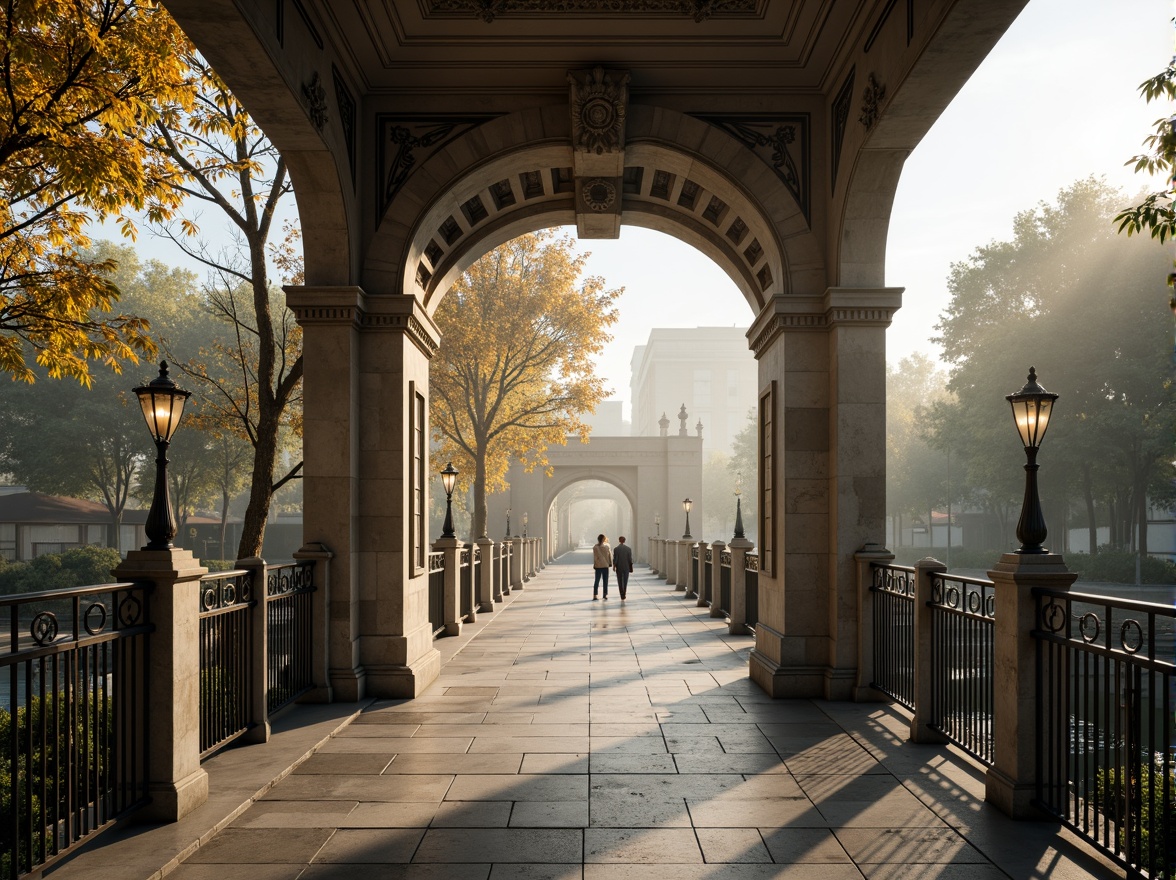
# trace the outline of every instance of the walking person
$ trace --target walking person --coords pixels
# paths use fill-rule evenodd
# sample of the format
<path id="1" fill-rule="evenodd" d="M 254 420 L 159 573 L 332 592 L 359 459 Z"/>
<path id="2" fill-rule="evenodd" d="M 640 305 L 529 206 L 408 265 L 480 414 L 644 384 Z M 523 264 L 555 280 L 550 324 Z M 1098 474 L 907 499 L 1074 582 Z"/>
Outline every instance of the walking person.
<path id="1" fill-rule="evenodd" d="M 626 600 L 629 575 L 633 570 L 633 557 L 631 547 L 626 544 L 624 535 L 618 537 L 618 546 L 613 553 L 613 567 L 616 574 L 617 585 L 621 600 Z"/>
<path id="2" fill-rule="evenodd" d="M 599 534 L 598 542 L 593 548 L 593 563 L 595 575 L 593 589 L 593 602 L 598 599 L 598 589 L 603 581 L 603 598 L 607 601 L 608 595 L 609 569 L 613 563 L 612 550 L 604 534 Z"/>

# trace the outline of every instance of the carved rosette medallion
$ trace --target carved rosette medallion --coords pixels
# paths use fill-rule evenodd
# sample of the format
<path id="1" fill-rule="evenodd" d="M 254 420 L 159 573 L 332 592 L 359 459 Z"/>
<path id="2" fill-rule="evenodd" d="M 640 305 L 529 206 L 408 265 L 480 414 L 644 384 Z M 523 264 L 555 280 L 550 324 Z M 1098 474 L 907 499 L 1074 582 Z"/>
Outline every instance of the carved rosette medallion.
<path id="1" fill-rule="evenodd" d="M 587 209 L 598 213 L 610 210 L 616 202 L 617 192 L 615 185 L 611 181 L 601 178 L 594 178 L 583 182 L 581 189 L 581 194 Z"/>
<path id="2" fill-rule="evenodd" d="M 863 92 L 863 100 L 859 122 L 868 130 L 873 127 L 880 113 L 881 103 L 886 95 L 886 88 L 878 83 L 873 73 L 868 75 L 868 83 Z"/>
<path id="3" fill-rule="evenodd" d="M 627 71 L 607 71 L 600 66 L 590 71 L 568 72 L 572 113 L 573 145 L 576 150 L 589 152 L 598 155 L 622 150 L 624 146 L 624 128 L 628 96 L 627 85 L 630 77 Z"/>

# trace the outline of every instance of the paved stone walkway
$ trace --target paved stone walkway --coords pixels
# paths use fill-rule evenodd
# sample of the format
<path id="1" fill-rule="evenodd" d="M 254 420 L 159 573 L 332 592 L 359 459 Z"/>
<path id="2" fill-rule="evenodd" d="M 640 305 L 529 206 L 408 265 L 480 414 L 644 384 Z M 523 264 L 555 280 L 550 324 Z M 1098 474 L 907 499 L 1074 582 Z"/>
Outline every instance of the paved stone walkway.
<path id="1" fill-rule="evenodd" d="M 406 880 L 631 880 L 911 878 L 1076 878 L 1121 876 L 1046 823 L 1013 823 L 983 804 L 981 771 L 949 749 L 906 743 L 906 717 L 888 705 L 769 700 L 746 677 L 751 638 L 728 636 L 724 624 L 642 568 L 634 576 L 626 603 L 611 589 L 609 600 L 592 602 L 590 557 L 582 552 L 549 566 L 446 665 L 439 680 L 417 701 L 377 701 L 170 875 L 174 880 L 315 880 L 367 878 Z"/>

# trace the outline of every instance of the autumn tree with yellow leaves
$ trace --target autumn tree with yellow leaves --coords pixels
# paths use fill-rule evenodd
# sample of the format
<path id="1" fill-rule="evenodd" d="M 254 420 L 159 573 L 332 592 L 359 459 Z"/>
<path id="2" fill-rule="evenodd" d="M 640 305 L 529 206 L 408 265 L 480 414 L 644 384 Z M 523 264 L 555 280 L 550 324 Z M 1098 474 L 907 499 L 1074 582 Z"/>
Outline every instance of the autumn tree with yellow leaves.
<path id="1" fill-rule="evenodd" d="M 173 213 L 183 196 L 166 183 L 173 170 L 170 160 L 145 148 L 139 136 L 174 108 L 192 107 L 193 91 L 179 48 L 188 42 L 171 18 L 152 0 L 10 0 L 0 5 L 0 371 L 31 383 L 33 360 L 52 377 L 69 376 L 88 386 L 92 360 L 115 369 L 155 350 L 143 319 L 113 312 L 120 292 L 109 280 L 113 266 L 87 257 L 87 224 L 93 219 L 116 218 L 127 234 L 133 234 L 132 212 L 145 211 L 157 219 Z"/>
<path id="2" fill-rule="evenodd" d="M 571 240 L 546 233 L 527 234 L 498 247 L 472 265 L 445 296 L 434 317 L 442 333 L 441 348 L 430 369 L 431 423 L 440 440 L 440 460 L 452 460 L 474 493 L 472 537 L 486 535 L 487 493 L 501 490 L 512 458 L 529 468 L 546 465 L 545 449 L 552 444 L 565 444 L 569 433 L 588 434 L 580 416 L 593 411 L 607 393 L 603 381 L 595 376 L 593 358 L 611 338 L 605 330 L 619 318 L 614 304 L 623 290 L 608 290 L 600 277 L 580 278 L 586 256 L 574 254 Z"/>

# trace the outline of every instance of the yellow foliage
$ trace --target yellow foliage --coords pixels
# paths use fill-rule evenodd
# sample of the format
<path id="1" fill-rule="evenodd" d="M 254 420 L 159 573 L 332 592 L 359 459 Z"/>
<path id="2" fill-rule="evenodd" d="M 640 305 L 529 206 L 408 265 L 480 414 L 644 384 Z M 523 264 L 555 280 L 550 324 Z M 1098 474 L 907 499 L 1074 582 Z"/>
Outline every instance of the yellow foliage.
<path id="1" fill-rule="evenodd" d="M 26 345 L 52 377 L 71 376 L 88 385 L 90 360 L 101 361 L 118 371 L 120 361 L 137 361 L 137 353 L 155 353 L 145 322 L 127 315 L 110 315 L 119 293 L 106 279 L 110 265 L 88 263 L 77 254 L 90 243 L 85 230 L 90 218 L 115 217 L 125 234 L 133 237 L 134 227 L 124 212 L 149 209 L 170 212 L 178 206 L 181 197 L 165 182 L 175 169 L 141 143 L 142 132 L 160 118 L 160 106 L 189 107 L 195 99 L 183 57 L 189 43 L 168 15 L 152 0 L 13 0 L 0 7 L 0 255 L 0 369 L 18 379 L 33 381 L 26 359 Z"/>
<path id="2" fill-rule="evenodd" d="M 579 416 L 592 411 L 607 393 L 602 380 L 595 376 L 593 358 L 610 338 L 605 329 L 617 321 L 615 302 L 622 290 L 606 290 L 603 279 L 594 276 L 579 280 L 585 257 L 572 254 L 572 241 L 542 233 L 520 236 L 479 259 L 446 294 L 434 316 L 442 333 L 442 347 L 431 368 L 431 422 L 441 442 L 440 460 L 452 460 L 461 473 L 460 482 L 475 487 L 474 533 L 481 535 L 485 517 L 485 492 L 502 490 L 511 459 L 518 459 L 530 469 L 546 465 L 545 449 L 552 444 L 565 444 L 568 433 L 588 434 Z"/>

